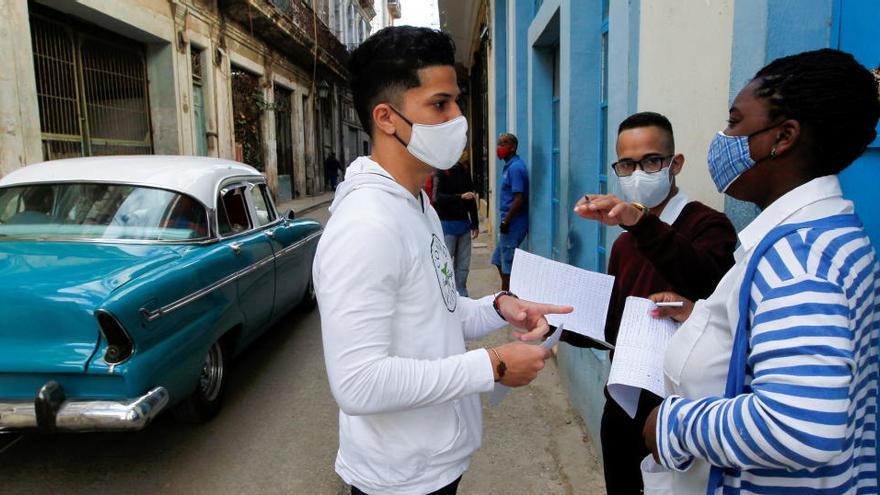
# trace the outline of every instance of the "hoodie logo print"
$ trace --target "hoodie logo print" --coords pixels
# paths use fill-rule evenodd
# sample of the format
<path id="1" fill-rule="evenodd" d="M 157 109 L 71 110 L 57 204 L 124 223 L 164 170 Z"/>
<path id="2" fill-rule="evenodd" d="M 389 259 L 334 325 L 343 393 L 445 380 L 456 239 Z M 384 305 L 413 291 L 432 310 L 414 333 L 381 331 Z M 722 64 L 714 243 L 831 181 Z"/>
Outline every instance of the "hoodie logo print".
<path id="1" fill-rule="evenodd" d="M 452 261 L 445 244 L 436 234 L 433 234 L 431 244 L 431 254 L 438 282 L 445 306 L 449 312 L 454 312 L 457 306 L 458 293 L 456 289 Z"/>

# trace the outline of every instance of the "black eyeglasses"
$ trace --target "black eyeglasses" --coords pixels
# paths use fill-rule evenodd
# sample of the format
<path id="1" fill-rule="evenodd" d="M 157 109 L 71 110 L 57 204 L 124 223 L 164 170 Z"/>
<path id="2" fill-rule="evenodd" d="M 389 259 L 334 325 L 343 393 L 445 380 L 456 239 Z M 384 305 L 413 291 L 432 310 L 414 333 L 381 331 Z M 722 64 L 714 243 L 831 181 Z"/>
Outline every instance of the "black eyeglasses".
<path id="1" fill-rule="evenodd" d="M 645 173 L 656 173 L 663 169 L 665 160 L 675 157 L 672 155 L 662 156 L 656 155 L 644 157 L 640 160 L 625 159 L 615 162 L 611 165 L 617 176 L 622 177 L 630 176 L 639 166 Z"/>

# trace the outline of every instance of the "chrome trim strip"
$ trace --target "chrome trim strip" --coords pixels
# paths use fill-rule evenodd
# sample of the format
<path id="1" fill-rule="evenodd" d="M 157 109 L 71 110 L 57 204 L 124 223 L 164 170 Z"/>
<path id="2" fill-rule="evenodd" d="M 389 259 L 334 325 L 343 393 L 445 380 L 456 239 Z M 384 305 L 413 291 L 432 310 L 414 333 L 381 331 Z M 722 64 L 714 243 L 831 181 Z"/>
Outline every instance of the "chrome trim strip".
<path id="1" fill-rule="evenodd" d="M 254 264 L 233 273 L 209 285 L 160 308 L 152 311 L 145 308 L 140 309 L 141 314 L 147 322 L 151 322 L 165 315 L 191 303 L 247 275 L 273 261 L 278 257 L 284 256 L 322 234 L 323 230 L 319 230 L 281 250 L 276 254 L 269 255 Z"/>
<path id="2" fill-rule="evenodd" d="M 282 218 L 278 217 L 273 221 L 262 226 L 256 227 L 230 235 L 226 236 L 219 236 L 219 240 L 226 241 L 234 239 L 238 237 L 255 234 L 265 230 L 279 226 L 283 222 Z"/>
<path id="3" fill-rule="evenodd" d="M 274 260 L 274 253 L 251 265 L 235 272 L 209 285 L 156 310 L 151 311 L 141 307 L 140 311 L 146 321 L 151 322 L 163 316 L 195 301 L 261 268 Z"/>
<path id="4" fill-rule="evenodd" d="M 268 185 L 265 177 L 261 175 L 259 176 L 238 176 L 227 178 L 220 182 L 217 187 L 215 193 L 215 201 L 219 199 L 221 192 L 225 188 L 245 187 L 259 185 Z M 218 238 L 222 240 L 228 240 L 242 235 L 251 234 L 276 225 L 280 223 L 284 220 L 273 207 L 272 207 L 276 217 L 270 222 L 261 226 L 252 226 L 250 229 L 227 236 L 221 236 L 219 232 L 219 214 L 214 214 L 214 228 Z M 251 205 L 250 198 L 245 197 L 246 203 L 250 217 Z M 218 200 L 215 211 L 219 213 L 219 202 Z M 253 224 L 253 218 L 250 219 Z"/>
<path id="5" fill-rule="evenodd" d="M 324 231 L 320 230 L 315 232 L 283 249 L 279 251 L 276 255 L 276 257 L 280 257 L 285 256 L 313 239 L 321 236 Z"/>
<path id="6" fill-rule="evenodd" d="M 125 239 L 82 238 L 56 238 L 34 237 L 16 237 L 12 238 L 0 237 L 0 242 L 32 241 L 70 243 L 69 242 L 96 244 L 145 245 L 210 245 L 219 241 L 215 238 L 203 238 L 195 240 L 147 240 Z"/>
<path id="7" fill-rule="evenodd" d="M 56 415 L 56 426 L 59 431 L 83 432 L 88 431 L 131 431 L 143 429 L 169 403 L 170 395 L 164 387 L 158 386 L 138 398 L 122 401 L 94 400 L 69 400 L 62 403 Z M 38 428 L 34 401 L 20 401 L 4 402 L 0 401 L 0 431 Z"/>

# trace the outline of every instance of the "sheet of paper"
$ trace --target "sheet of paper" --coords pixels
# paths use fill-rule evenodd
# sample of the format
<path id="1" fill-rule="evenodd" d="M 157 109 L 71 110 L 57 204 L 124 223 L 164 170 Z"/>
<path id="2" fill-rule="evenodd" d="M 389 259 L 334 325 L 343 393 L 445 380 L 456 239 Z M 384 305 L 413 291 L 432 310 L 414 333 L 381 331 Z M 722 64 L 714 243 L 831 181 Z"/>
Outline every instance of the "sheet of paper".
<path id="1" fill-rule="evenodd" d="M 500 383 L 496 383 L 494 389 L 490 392 L 489 401 L 492 406 L 497 406 L 506 396 L 510 389 L 510 388 Z M 564 328 L 562 324 L 557 327 L 553 333 L 540 344 L 541 347 L 549 350 L 558 343 Z"/>
<path id="2" fill-rule="evenodd" d="M 560 324 L 553 332 L 550 336 L 545 339 L 541 344 L 542 347 L 549 350 L 553 348 L 559 341 L 563 330 L 564 330 L 564 324 Z"/>
<path id="3" fill-rule="evenodd" d="M 657 307 L 648 299 L 629 296 L 626 301 L 617 338 L 615 351 L 607 386 L 610 395 L 631 417 L 635 417 L 640 393 L 642 388 L 662 397 L 666 397 L 663 370 L 663 363 L 668 341 L 680 325 L 669 318 L 660 319 L 652 317 L 649 313 Z"/>
<path id="4" fill-rule="evenodd" d="M 521 298 L 537 302 L 573 306 L 575 311 L 566 315 L 546 315 L 550 324 L 558 326 L 564 323 L 568 330 L 584 335 L 609 348 L 613 347 L 604 341 L 604 328 L 614 280 L 614 276 L 590 271 L 555 261 L 517 249 L 513 261 L 510 285 L 510 290 Z"/>

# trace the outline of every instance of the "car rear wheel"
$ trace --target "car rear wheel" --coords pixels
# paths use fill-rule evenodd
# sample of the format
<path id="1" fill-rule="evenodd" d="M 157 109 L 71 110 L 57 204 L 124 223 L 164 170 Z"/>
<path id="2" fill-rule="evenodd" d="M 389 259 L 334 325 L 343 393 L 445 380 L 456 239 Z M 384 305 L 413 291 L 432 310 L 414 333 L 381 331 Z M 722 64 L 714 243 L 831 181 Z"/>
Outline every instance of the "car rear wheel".
<path id="1" fill-rule="evenodd" d="M 177 405 L 173 410 L 174 417 L 180 421 L 190 423 L 200 423 L 208 421 L 215 416 L 220 409 L 225 388 L 225 376 L 226 354 L 222 341 L 216 341 L 209 349 L 204 359 L 196 388 L 191 395 Z"/>

